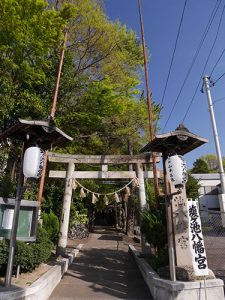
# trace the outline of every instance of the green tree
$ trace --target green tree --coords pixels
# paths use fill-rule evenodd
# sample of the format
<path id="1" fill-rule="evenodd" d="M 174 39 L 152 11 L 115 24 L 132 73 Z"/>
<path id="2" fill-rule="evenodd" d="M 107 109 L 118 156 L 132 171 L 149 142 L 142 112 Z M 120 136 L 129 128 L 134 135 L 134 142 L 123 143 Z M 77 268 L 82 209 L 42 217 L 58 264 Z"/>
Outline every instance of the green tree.
<path id="1" fill-rule="evenodd" d="M 210 173 L 210 170 L 207 163 L 206 164 L 205 160 L 198 158 L 200 159 L 198 159 L 193 163 L 193 167 L 191 171 L 192 174 Z"/>
<path id="2" fill-rule="evenodd" d="M 2 0 L 0 4 L 0 12 L 1 16 L 0 25 L 0 97 L 1 101 L 0 126 L 2 131 L 19 117 L 24 118 L 40 119 L 47 118 L 50 111 L 62 46 L 63 36 L 63 30 L 68 29 L 68 35 L 56 111 L 55 123 L 75 139 L 64 149 L 54 149 L 60 151 L 72 153 L 95 154 L 120 154 L 127 153 L 127 146 L 128 140 L 132 140 L 134 153 L 148 140 L 149 133 L 147 104 L 144 98 L 139 96 L 140 92 L 138 87 L 143 60 L 142 49 L 138 38 L 134 32 L 117 22 L 110 22 L 98 0 L 65 0 L 63 5 L 57 5 L 57 1 L 49 1 L 51 4 L 44 0 Z M 52 209 L 59 218 L 64 184 L 53 183 L 48 180 L 44 190 L 43 208 L 48 213 Z M 9 178 L 14 178 L 10 169 L 18 158 L 19 151 L 14 156 L 14 142 L 9 148 L 8 163 Z M 26 198 L 33 197 L 35 190 L 29 185 L 26 192 Z M 159 115 L 159 107 L 153 104 L 153 116 L 154 122 Z"/>
<path id="3" fill-rule="evenodd" d="M 199 157 L 201 158 L 200 159 L 204 160 L 207 164 L 210 171 L 211 172 L 218 172 L 218 166 L 217 159 L 216 155 L 212 154 L 208 154 L 204 156 Z"/>
<path id="4" fill-rule="evenodd" d="M 199 192 L 200 185 L 196 179 L 189 173 L 188 176 L 188 180 L 186 184 L 186 189 L 187 197 L 190 198 L 194 199 L 198 199 L 200 195 Z"/>
<path id="5" fill-rule="evenodd" d="M 36 91 L 37 87 L 43 85 L 46 79 L 45 69 L 50 68 L 52 63 L 49 58 L 53 49 L 58 47 L 62 39 L 62 30 L 67 22 L 61 15 L 61 13 L 54 10 L 47 9 L 48 2 L 42 0 L 4 0 L 0 2 L 0 13 L 1 17 L 0 24 L 0 76 L 1 102 L 0 125 L 4 125 L 20 117 L 32 117 L 34 118 L 46 116 L 45 102 Z"/>

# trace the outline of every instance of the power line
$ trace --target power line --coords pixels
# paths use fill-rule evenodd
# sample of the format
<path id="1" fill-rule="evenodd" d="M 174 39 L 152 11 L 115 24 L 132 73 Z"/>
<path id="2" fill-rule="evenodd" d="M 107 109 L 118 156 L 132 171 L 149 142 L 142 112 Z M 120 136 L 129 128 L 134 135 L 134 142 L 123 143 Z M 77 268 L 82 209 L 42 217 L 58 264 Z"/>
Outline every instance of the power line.
<path id="1" fill-rule="evenodd" d="M 185 11 L 187 3 L 187 0 L 185 0 L 184 4 L 180 21 L 177 34 L 175 43 L 174 47 L 170 64 L 168 74 L 167 76 L 165 85 L 162 98 L 160 105 L 160 111 L 161 111 L 165 96 L 169 80 L 171 72 L 174 59 L 176 50 L 177 48 L 178 41 L 181 29 L 181 28 L 183 21 Z M 157 126 L 157 121 L 155 127 L 156 128 Z"/>
<path id="2" fill-rule="evenodd" d="M 220 77 L 213 82 L 213 86 L 214 85 L 225 75 L 225 71 Z"/>
<path id="3" fill-rule="evenodd" d="M 213 101 L 214 104 L 221 101 L 225 100 L 225 97 L 223 97 L 218 99 L 217 99 Z"/>
<path id="4" fill-rule="evenodd" d="M 225 48 L 224 48 L 220 55 L 213 68 L 210 74 L 210 76 L 211 78 L 214 71 L 222 57 L 225 52 Z"/>
<path id="5" fill-rule="evenodd" d="M 200 42 L 193 58 L 190 66 L 188 70 L 184 80 L 172 108 L 168 117 L 162 131 L 164 131 L 170 119 L 177 104 L 184 87 L 188 79 L 192 69 L 199 54 L 204 42 L 207 35 L 214 19 L 222 0 L 220 0 L 219 5 L 217 1 L 216 3 L 211 14 L 208 22 L 204 31 Z"/>
<path id="6" fill-rule="evenodd" d="M 192 105 L 198 90 L 204 74 L 209 60 L 213 51 L 215 45 L 218 37 L 220 28 L 221 26 L 223 16 L 224 14 L 225 6 L 224 4 L 222 11 L 218 26 L 214 41 L 211 48 L 202 72 L 201 75 L 200 79 L 197 86 L 193 96 L 187 109 L 183 119 L 182 122 L 183 124 L 185 120 Z"/>

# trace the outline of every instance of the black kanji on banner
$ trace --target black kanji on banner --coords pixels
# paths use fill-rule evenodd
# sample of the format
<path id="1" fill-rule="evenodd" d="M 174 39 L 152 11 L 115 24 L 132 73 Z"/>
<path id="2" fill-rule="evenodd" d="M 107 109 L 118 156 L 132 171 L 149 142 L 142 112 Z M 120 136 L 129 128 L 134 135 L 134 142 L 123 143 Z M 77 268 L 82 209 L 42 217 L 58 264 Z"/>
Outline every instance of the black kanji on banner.
<path id="1" fill-rule="evenodd" d="M 205 250 L 203 237 L 202 233 L 201 224 L 200 218 L 196 202 L 194 201 L 188 201 L 189 226 L 190 242 L 191 251 L 193 259 L 193 265 L 195 272 L 197 276 L 206 275 L 208 275 L 208 270 L 206 254 Z"/>

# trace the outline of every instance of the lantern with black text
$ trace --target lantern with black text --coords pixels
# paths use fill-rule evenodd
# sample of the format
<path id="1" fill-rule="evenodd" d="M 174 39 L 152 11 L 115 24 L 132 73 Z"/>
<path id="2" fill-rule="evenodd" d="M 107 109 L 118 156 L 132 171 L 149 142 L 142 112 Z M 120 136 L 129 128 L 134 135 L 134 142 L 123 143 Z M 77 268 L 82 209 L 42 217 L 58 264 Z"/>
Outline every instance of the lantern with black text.
<path id="1" fill-rule="evenodd" d="M 38 147 L 36 146 L 32 147 L 27 148 L 24 154 L 23 167 L 23 172 L 24 176 L 28 178 L 30 177 L 34 178 L 38 178 L 41 176 L 43 167 L 44 159 L 44 151 Z"/>
<path id="2" fill-rule="evenodd" d="M 167 175 L 170 183 L 176 187 L 182 187 L 187 181 L 187 179 L 188 177 L 186 164 L 181 155 L 173 155 L 171 156 L 170 156 L 166 159 L 165 163 Z"/>

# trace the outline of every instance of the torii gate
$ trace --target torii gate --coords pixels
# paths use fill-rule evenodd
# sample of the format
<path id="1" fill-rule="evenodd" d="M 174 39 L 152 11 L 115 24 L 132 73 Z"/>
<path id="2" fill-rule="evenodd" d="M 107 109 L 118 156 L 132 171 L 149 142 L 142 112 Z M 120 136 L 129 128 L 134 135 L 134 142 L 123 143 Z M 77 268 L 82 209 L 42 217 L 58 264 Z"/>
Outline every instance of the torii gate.
<path id="1" fill-rule="evenodd" d="M 141 211 L 146 207 L 146 196 L 144 180 L 146 178 L 153 178 L 153 171 L 143 171 L 143 165 L 146 164 L 152 163 L 151 153 L 147 153 L 136 155 L 73 155 L 49 152 L 48 159 L 51 162 L 62 163 L 68 163 L 67 171 L 55 171 L 51 170 L 48 177 L 55 178 L 65 178 L 65 186 L 63 202 L 63 206 L 60 223 L 60 228 L 57 252 L 57 254 L 65 254 L 67 244 L 68 232 L 70 209 L 72 194 L 72 179 L 129 179 L 138 178 L 139 184 L 138 191 L 139 189 L 139 198 Z M 97 164 L 101 165 L 101 171 L 75 171 L 75 164 Z M 121 164 L 135 165 L 135 171 L 108 171 L 108 164 L 118 165 Z M 159 162 L 159 158 L 157 158 L 157 162 Z"/>

